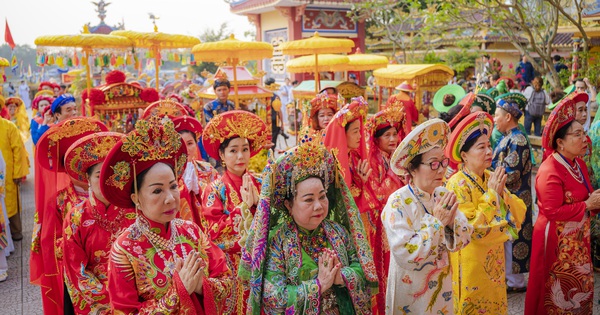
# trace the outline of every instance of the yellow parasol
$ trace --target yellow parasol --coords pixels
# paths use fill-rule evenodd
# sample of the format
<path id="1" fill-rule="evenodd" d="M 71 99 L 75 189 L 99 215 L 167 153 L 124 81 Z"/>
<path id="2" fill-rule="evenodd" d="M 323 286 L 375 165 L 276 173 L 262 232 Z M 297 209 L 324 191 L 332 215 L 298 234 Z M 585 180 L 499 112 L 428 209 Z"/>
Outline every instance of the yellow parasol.
<path id="1" fill-rule="evenodd" d="M 224 62 L 233 67 L 234 83 L 234 89 L 235 105 L 238 109 L 239 107 L 237 76 L 237 65 L 242 61 L 266 59 L 273 57 L 273 46 L 265 42 L 248 42 L 235 39 L 233 33 L 229 38 L 221 41 L 198 44 L 192 48 L 192 52 L 197 60 L 212 62 Z"/>
<path id="2" fill-rule="evenodd" d="M 318 56 L 318 66 L 316 63 L 316 59 L 312 56 L 303 56 L 289 60 L 286 64 L 286 71 L 292 73 L 302 73 L 304 72 L 315 73 L 315 77 L 318 76 L 318 71 L 331 71 L 333 72 L 346 70 L 349 61 L 349 57 L 344 55 L 324 54 Z"/>
<path id="3" fill-rule="evenodd" d="M 369 54 L 363 54 L 358 48 L 355 54 L 348 55 L 349 61 L 346 71 L 364 71 L 373 70 L 381 68 L 385 68 L 389 63 L 388 58 L 384 56 Z"/>
<path id="4" fill-rule="evenodd" d="M 154 27 L 154 32 L 140 32 L 124 30 L 119 30 L 111 32 L 111 35 L 125 36 L 134 42 L 135 47 L 142 48 L 149 48 L 155 58 L 155 79 L 157 92 L 159 89 L 159 78 L 160 56 L 160 50 L 167 49 L 190 48 L 200 43 L 199 39 L 192 36 L 175 34 L 159 33 L 156 24 Z"/>
<path id="5" fill-rule="evenodd" d="M 315 75 L 315 93 L 318 93 L 320 86 L 320 79 L 318 74 L 319 64 L 319 59 L 318 55 L 324 54 L 347 53 L 351 51 L 354 46 L 354 42 L 349 39 L 320 37 L 319 33 L 315 32 L 313 36 L 309 38 L 288 42 L 281 44 L 282 53 L 285 55 L 314 55 L 314 70 L 317 75 Z"/>
<path id="6" fill-rule="evenodd" d="M 59 47 L 70 47 L 81 48 L 84 53 L 84 58 L 83 62 L 86 68 L 86 80 L 88 95 L 89 95 L 91 87 L 91 72 L 88 60 L 89 60 L 89 55 L 94 49 L 101 48 L 124 48 L 133 46 L 133 42 L 124 37 L 118 36 L 99 34 L 90 34 L 87 25 L 84 25 L 82 34 L 70 35 L 42 36 L 36 38 L 34 43 L 38 46 Z M 82 103 L 82 113 L 85 113 L 85 108 Z"/>

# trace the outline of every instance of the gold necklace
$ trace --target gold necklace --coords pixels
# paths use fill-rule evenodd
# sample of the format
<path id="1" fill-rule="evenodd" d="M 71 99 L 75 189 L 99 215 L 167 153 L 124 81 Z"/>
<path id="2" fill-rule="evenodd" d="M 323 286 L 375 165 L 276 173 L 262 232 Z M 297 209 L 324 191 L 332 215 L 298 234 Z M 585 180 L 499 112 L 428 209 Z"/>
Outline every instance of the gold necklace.
<path id="1" fill-rule="evenodd" d="M 175 224 L 171 220 L 171 234 L 168 240 L 153 232 L 150 228 L 147 220 L 138 216 L 135 223 L 137 227 L 143 235 L 147 237 L 148 240 L 155 250 L 159 257 L 163 260 L 165 268 L 164 272 L 173 274 L 176 268 L 176 258 L 181 258 L 175 250 L 176 242 L 179 237 Z M 162 250 L 167 250 L 172 253 L 174 259 L 167 259 L 163 253 Z M 184 261 L 187 256 L 187 251 L 184 246 L 181 246 Z"/>

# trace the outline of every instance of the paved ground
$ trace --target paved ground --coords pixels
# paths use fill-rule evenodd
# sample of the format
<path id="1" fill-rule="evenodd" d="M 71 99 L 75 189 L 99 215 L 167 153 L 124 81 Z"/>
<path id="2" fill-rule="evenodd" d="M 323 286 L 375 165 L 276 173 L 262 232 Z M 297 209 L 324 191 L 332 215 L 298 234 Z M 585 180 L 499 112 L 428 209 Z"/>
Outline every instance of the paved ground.
<path id="1" fill-rule="evenodd" d="M 6 315 L 39 314 L 43 314 L 39 287 L 29 284 L 29 262 L 31 237 L 35 205 L 34 201 L 33 176 L 33 170 L 31 170 L 28 180 L 22 185 L 22 199 L 24 211 L 22 215 L 24 240 L 15 243 L 16 251 L 8 258 L 9 270 L 9 276 L 8 280 L 0 284 L 0 314 Z M 509 315 L 514 315 L 523 314 L 525 295 L 523 292 L 518 294 L 511 294 L 508 296 L 509 308 Z M 600 274 L 596 273 L 596 277 L 595 300 L 598 301 L 600 297 Z M 593 314 L 600 314 L 600 304 L 596 304 Z M 277 147 L 284 148 L 283 139 L 280 139 Z M 294 141 L 290 139 L 287 144 L 293 145 Z M 30 142 L 26 147 L 31 148 Z"/>

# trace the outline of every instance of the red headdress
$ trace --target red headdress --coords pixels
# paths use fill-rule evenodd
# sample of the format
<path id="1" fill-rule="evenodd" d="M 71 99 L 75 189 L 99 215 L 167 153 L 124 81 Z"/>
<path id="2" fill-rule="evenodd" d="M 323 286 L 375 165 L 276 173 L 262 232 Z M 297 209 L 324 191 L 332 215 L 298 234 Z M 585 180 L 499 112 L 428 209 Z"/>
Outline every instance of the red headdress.
<path id="1" fill-rule="evenodd" d="M 10 97 L 5 100 L 5 105 L 7 106 L 13 104 L 17 106 L 18 107 L 22 106 L 24 103 L 22 99 L 18 97 Z"/>
<path id="2" fill-rule="evenodd" d="M 66 173 L 72 178 L 83 183 L 87 183 L 88 181 L 86 173 L 89 168 L 99 163 L 103 162 L 109 152 L 116 144 L 119 140 L 125 136 L 124 134 L 113 132 L 100 132 L 96 133 L 90 134 L 81 138 L 72 144 L 66 152 L 64 160 Z"/>
<path id="3" fill-rule="evenodd" d="M 552 145 L 556 132 L 568 123 L 574 120 L 576 115 L 575 112 L 576 104 L 580 102 L 588 103 L 589 97 L 587 93 L 579 93 L 575 92 L 562 99 L 551 113 L 543 130 L 542 139 L 542 145 L 545 149 L 550 151 L 556 149 Z"/>
<path id="4" fill-rule="evenodd" d="M 471 92 L 464 96 L 461 100 L 458 105 L 463 107 L 461 109 L 448 124 L 451 129 L 455 129 L 454 128 L 460 121 L 471 113 L 471 106 L 476 99 L 476 94 Z"/>
<path id="5" fill-rule="evenodd" d="M 256 115 L 247 111 L 239 110 L 233 110 L 214 116 L 206 126 L 203 132 L 203 145 L 207 153 L 215 159 L 219 159 L 219 146 L 228 139 L 237 137 L 249 139 L 251 157 L 260 152 L 263 147 L 270 139 L 270 135 L 267 131 L 267 125 Z"/>
<path id="6" fill-rule="evenodd" d="M 196 119 L 190 116 L 185 116 L 177 117 L 173 118 L 173 121 L 176 131 L 179 132 L 186 130 L 192 132 L 196 135 L 196 139 L 199 139 L 202 135 L 203 128 L 200 122 Z"/>
<path id="7" fill-rule="evenodd" d="M 145 108 L 142 115 L 142 119 L 146 119 L 153 115 L 163 116 L 165 115 L 171 118 L 184 116 L 188 114 L 188 112 L 185 107 L 181 104 L 177 102 L 170 99 L 166 99 L 157 101 L 150 104 Z"/>
<path id="8" fill-rule="evenodd" d="M 162 119 L 156 115 L 148 120 L 138 120 L 135 129 L 119 141 L 106 156 L 100 175 L 101 191 L 104 196 L 110 196 L 110 200 L 113 205 L 124 208 L 135 208 L 134 204 L 130 197 L 133 190 L 133 186 L 137 176 L 157 163 L 164 163 L 171 166 L 175 171 L 177 180 L 181 177 L 187 161 L 186 147 L 180 135 L 176 132 L 172 121 L 168 118 Z"/>
<path id="9" fill-rule="evenodd" d="M 64 157 L 69 147 L 76 141 L 85 136 L 95 133 L 108 131 L 108 128 L 101 122 L 96 119 L 87 117 L 79 117 L 70 119 L 53 126 L 46 132 L 42 135 L 37 144 L 36 149 L 36 162 L 42 167 L 46 169 L 61 172 L 65 172 L 64 161 Z"/>
<path id="10" fill-rule="evenodd" d="M 48 102 L 49 103 L 48 105 L 50 106 L 54 100 L 54 98 L 50 96 L 46 95 L 42 95 L 35 97 L 33 101 L 32 102 L 32 109 L 38 110 L 39 108 L 39 102 L 43 101 L 43 100 Z"/>
<path id="11" fill-rule="evenodd" d="M 38 87 L 38 90 L 49 90 L 53 91 L 54 90 L 54 86 L 55 84 L 51 82 L 47 81 L 44 81 L 40 83 Z"/>

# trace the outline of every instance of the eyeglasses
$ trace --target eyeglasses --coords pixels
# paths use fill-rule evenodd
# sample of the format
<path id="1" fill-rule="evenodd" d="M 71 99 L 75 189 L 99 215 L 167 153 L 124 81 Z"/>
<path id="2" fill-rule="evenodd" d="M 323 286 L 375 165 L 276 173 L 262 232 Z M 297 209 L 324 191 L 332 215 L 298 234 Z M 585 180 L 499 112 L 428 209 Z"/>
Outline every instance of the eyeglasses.
<path id="1" fill-rule="evenodd" d="M 582 131 L 579 131 L 575 132 L 568 132 L 565 134 L 570 135 L 571 135 L 577 138 L 581 138 L 585 137 L 586 133 Z"/>
<path id="2" fill-rule="evenodd" d="M 449 163 L 449 158 L 446 158 L 440 161 L 436 161 L 429 163 L 419 163 L 421 164 L 430 166 L 431 170 L 437 170 L 441 167 L 447 167 Z"/>

